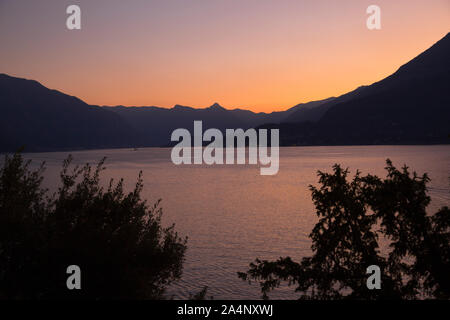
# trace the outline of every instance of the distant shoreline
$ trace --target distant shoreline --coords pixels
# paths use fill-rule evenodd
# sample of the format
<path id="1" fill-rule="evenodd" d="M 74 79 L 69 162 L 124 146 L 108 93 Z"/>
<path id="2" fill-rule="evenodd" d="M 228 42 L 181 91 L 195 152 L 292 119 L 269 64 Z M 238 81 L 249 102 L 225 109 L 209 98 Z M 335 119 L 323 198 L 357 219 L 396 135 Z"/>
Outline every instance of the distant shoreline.
<path id="1" fill-rule="evenodd" d="M 167 146 L 149 146 L 147 147 L 124 147 L 110 148 L 112 147 L 104 148 L 75 148 L 55 150 L 31 151 L 27 151 L 25 150 L 21 153 L 26 154 L 50 153 L 71 152 L 96 151 L 115 150 L 128 150 L 131 152 L 137 152 L 142 149 L 170 149 L 173 147 Z M 408 146 L 450 146 L 450 141 L 449 143 L 423 144 L 404 144 L 406 143 L 398 144 L 356 144 L 334 145 L 296 145 L 290 145 L 280 146 L 280 148 L 301 148 L 306 147 L 310 148 L 315 147 L 341 147 L 362 146 L 366 147 L 375 146 L 393 146 L 397 147 Z M 0 155 L 11 154 L 16 151 L 0 151 Z"/>

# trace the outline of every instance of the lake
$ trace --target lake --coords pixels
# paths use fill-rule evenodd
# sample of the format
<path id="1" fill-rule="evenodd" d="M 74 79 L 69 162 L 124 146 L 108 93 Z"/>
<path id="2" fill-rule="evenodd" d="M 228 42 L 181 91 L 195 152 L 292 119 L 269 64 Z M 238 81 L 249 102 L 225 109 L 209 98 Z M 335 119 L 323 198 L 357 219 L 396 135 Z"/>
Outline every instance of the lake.
<path id="1" fill-rule="evenodd" d="M 98 150 L 70 152 L 74 157 L 75 163 L 95 163 L 105 155 L 107 169 L 102 176 L 105 182 L 111 178 L 125 178 L 125 186 L 130 190 L 134 185 L 141 169 L 144 175 L 144 186 L 143 195 L 150 203 L 162 198 L 163 223 L 167 225 L 175 222 L 178 233 L 189 236 L 188 246 L 182 279 L 168 289 L 167 294 L 181 300 L 201 290 L 205 286 L 209 286 L 208 295 L 218 299 L 260 299 L 259 284 L 250 285 L 237 278 L 236 272 L 247 270 L 248 264 L 256 258 L 265 259 L 275 259 L 281 256 L 290 256 L 297 261 L 311 253 L 309 234 L 317 219 L 308 186 L 317 183 L 317 170 L 330 171 L 333 164 L 338 163 L 351 169 L 352 174 L 359 168 L 362 172 L 385 176 L 385 159 L 390 158 L 397 167 L 407 164 L 410 168 L 420 174 L 427 172 L 431 179 L 428 190 L 433 200 L 428 210 L 433 211 L 444 205 L 450 205 L 450 146 L 368 146 L 298 147 L 280 148 L 280 166 L 278 174 L 273 176 L 261 176 L 257 165 L 187 165 L 175 166 L 170 159 L 171 149 L 161 148 Z M 47 164 L 44 185 L 53 190 L 57 184 L 62 162 L 67 156 L 68 152 L 25 154 L 26 158 L 33 159 L 33 166 L 45 160 Z M 283 287 L 271 294 L 271 298 L 290 299 L 295 298 L 294 288 Z"/>

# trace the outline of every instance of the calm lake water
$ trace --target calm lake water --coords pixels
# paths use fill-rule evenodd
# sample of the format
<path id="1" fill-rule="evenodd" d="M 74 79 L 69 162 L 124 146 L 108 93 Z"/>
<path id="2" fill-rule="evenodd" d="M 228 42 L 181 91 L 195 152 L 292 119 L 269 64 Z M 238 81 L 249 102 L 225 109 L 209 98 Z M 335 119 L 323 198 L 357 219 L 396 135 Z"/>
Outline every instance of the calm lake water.
<path id="1" fill-rule="evenodd" d="M 164 216 L 162 221 L 168 225 L 174 222 L 178 233 L 189 236 L 188 247 L 182 280 L 170 287 L 167 293 L 175 298 L 187 298 L 190 293 L 196 293 L 205 286 L 209 286 L 208 295 L 218 299 L 259 299 L 261 295 L 257 284 L 250 285 L 237 278 L 236 272 L 246 270 L 249 263 L 255 259 L 275 259 L 281 256 L 290 256 L 297 261 L 310 253 L 310 240 L 308 236 L 317 219 L 312 202 L 308 185 L 317 183 L 316 170 L 330 171 L 333 164 L 338 163 L 350 168 L 353 174 L 359 168 L 362 172 L 385 176 L 385 159 L 390 158 L 398 168 L 405 163 L 419 174 L 428 172 L 431 179 L 429 191 L 433 201 L 428 209 L 433 211 L 444 205 L 450 205 L 450 146 L 351 146 L 347 147 L 302 147 L 280 148 L 280 170 L 276 176 L 260 176 L 259 166 L 251 165 L 212 166 L 202 165 L 173 165 L 170 159 L 171 149 L 148 148 L 135 151 L 127 149 L 71 152 L 75 159 L 75 163 L 94 163 L 106 155 L 108 168 L 103 175 L 105 181 L 112 177 L 125 179 L 127 188 L 132 189 L 141 169 L 144 174 L 144 187 L 143 196 L 151 203 L 161 197 Z M 25 154 L 35 165 L 46 160 L 47 166 L 44 184 L 52 189 L 57 185 L 62 162 L 69 152 Z M 295 298 L 294 288 L 283 287 L 273 293 L 270 298 Z"/>

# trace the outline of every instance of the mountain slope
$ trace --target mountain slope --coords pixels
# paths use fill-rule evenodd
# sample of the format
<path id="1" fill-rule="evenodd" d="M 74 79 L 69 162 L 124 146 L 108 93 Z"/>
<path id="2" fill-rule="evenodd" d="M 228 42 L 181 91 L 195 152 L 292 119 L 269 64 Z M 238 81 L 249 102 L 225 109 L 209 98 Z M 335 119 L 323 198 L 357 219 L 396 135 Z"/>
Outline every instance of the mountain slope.
<path id="1" fill-rule="evenodd" d="M 363 91 L 365 87 L 360 87 L 355 90 L 351 92 L 347 93 L 336 98 L 335 97 L 327 99 L 320 101 L 313 107 L 307 108 L 302 108 L 296 111 L 286 118 L 280 122 L 289 123 L 312 122 L 316 122 L 333 106 L 340 103 L 348 101 L 357 96 Z"/>
<path id="2" fill-rule="evenodd" d="M 90 106 L 75 97 L 67 95 L 55 90 L 51 90 L 34 81 L 12 77 L 4 74 L 0 74 L 0 151 L 13 151 L 24 145 L 26 151 L 43 151 L 67 149 L 79 149 L 121 147 L 135 144 L 139 139 L 133 129 L 116 114 L 95 106 Z"/>
<path id="3" fill-rule="evenodd" d="M 306 103 L 302 103 L 295 106 L 283 112 L 277 113 L 271 113 L 268 118 L 266 122 L 278 123 L 287 122 L 294 122 L 315 121 L 319 119 L 324 112 L 323 110 L 323 106 L 333 102 L 337 98 L 331 97 L 323 100 L 313 101 Z"/>
<path id="4" fill-rule="evenodd" d="M 334 99 L 317 123 L 287 124 L 279 126 L 281 139 L 284 145 L 333 144 L 382 144 L 449 143 L 450 125 L 450 65 L 448 61 L 450 54 L 450 33 L 423 53 L 401 67 L 392 75 L 369 86 L 360 88 L 358 92 L 354 92 L 343 102 L 340 98 Z"/>

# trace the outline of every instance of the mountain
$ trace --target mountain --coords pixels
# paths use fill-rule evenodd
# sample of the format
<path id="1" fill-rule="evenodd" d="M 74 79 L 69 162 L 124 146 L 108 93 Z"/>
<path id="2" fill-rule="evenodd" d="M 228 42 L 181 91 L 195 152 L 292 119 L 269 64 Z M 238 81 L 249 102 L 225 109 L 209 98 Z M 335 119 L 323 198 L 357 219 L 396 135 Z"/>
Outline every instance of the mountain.
<path id="1" fill-rule="evenodd" d="M 0 151 L 14 151 L 23 145 L 26 151 L 46 151 L 70 149 L 106 148 L 123 147 L 133 145 L 139 142 L 139 138 L 134 129 L 130 126 L 118 115 L 97 106 L 90 106 L 79 99 L 45 87 L 35 81 L 12 77 L 5 74 L 0 74 Z"/>
<path id="2" fill-rule="evenodd" d="M 263 123 L 267 123 L 296 122 L 302 122 L 303 119 L 309 119 L 310 115 L 316 114 L 316 110 L 320 110 L 320 107 L 325 104 L 334 100 L 336 98 L 332 97 L 323 100 L 313 101 L 306 103 L 302 103 L 295 106 L 285 111 L 268 113 L 254 113 L 246 110 L 236 109 L 230 111 L 234 113 L 240 117 L 245 118 L 250 127 L 255 127 Z"/>
<path id="3" fill-rule="evenodd" d="M 285 111 L 268 113 L 255 113 L 251 111 L 239 109 L 227 110 L 217 103 L 215 103 L 209 107 L 201 109 L 178 105 L 170 109 L 162 108 L 153 106 L 147 107 L 102 106 L 106 110 L 111 111 L 119 115 L 141 135 L 145 141 L 145 145 L 150 146 L 159 146 L 169 144 L 171 133 L 178 128 L 185 128 L 191 131 L 193 130 L 193 121 L 202 119 L 203 129 L 216 128 L 222 131 L 228 128 L 241 128 L 246 129 L 258 126 L 267 123 L 280 123 L 286 119 L 295 112 L 304 110 L 311 110 L 325 102 L 331 99 L 321 101 L 316 101 L 295 106 Z"/>
<path id="4" fill-rule="evenodd" d="M 0 73 L 0 151 L 13 151 L 24 144 L 27 151 L 41 151 L 169 145 L 172 131 L 177 128 L 193 129 L 193 120 L 203 120 L 203 129 L 216 128 L 223 130 L 230 128 L 280 128 L 280 145 L 336 145 L 359 144 L 421 144 L 450 143 L 450 65 L 448 61 L 450 54 L 450 33 L 443 39 L 384 79 L 368 86 L 363 86 L 341 96 L 297 105 L 285 111 L 268 113 L 257 113 L 240 109 L 228 110 L 216 103 L 207 108 L 201 109 L 178 105 L 170 109 L 155 107 L 102 107 L 89 105 L 77 98 L 45 87 L 35 81 L 17 78 Z"/>
<path id="5" fill-rule="evenodd" d="M 82 149 L 151 146 L 165 146 L 169 144 L 172 131 L 178 128 L 193 129 L 193 121 L 202 120 L 204 129 L 215 128 L 222 130 L 229 128 L 241 128 L 245 129 L 258 126 L 265 123 L 278 123 L 284 120 L 294 112 L 304 109 L 310 109 L 320 104 L 320 102 L 312 102 L 295 106 L 285 111 L 268 113 L 256 113 L 243 109 L 228 110 L 216 103 L 207 108 L 201 109 L 178 105 L 170 109 L 155 107 L 126 107 L 122 106 L 112 107 L 89 105 L 77 98 L 55 90 L 48 89 L 36 81 L 18 78 L 0 73 L 0 151 L 15 151 L 21 146 L 25 146 L 25 151 L 48 151 Z"/>
<path id="6" fill-rule="evenodd" d="M 399 68 L 395 73 L 384 79 L 369 86 L 359 88 L 352 92 L 337 98 L 318 107 L 323 114 L 320 118 L 313 121 L 299 121 L 295 113 L 280 125 L 267 125 L 263 127 L 280 129 L 280 137 L 282 145 L 309 145 L 382 144 L 415 144 L 450 143 L 450 65 L 448 59 L 450 55 L 450 33 L 429 49 Z"/>
<path id="7" fill-rule="evenodd" d="M 118 115 L 139 132 L 145 141 L 145 145 L 150 146 L 156 146 L 167 145 L 170 141 L 172 131 L 178 128 L 193 129 L 193 122 L 196 120 L 203 120 L 203 129 L 210 128 L 217 128 L 221 130 L 228 128 L 232 128 L 247 127 L 246 123 L 219 105 L 215 104 L 210 107 L 203 109 L 197 109 L 185 106 L 177 105 L 170 109 L 155 107 L 126 107 L 122 106 L 112 107 L 101 107 L 104 109 L 112 112 Z"/>
<path id="8" fill-rule="evenodd" d="M 324 114 L 333 106 L 340 103 L 348 101 L 357 96 L 366 88 L 362 86 L 351 92 L 347 93 L 336 98 L 334 97 L 319 101 L 311 102 L 315 104 L 306 108 L 302 108 L 297 110 L 290 115 L 284 119 L 283 119 L 278 123 L 289 123 L 312 122 L 316 122 L 321 119 Z"/>

